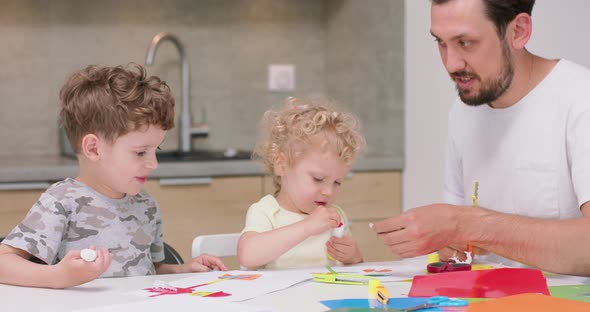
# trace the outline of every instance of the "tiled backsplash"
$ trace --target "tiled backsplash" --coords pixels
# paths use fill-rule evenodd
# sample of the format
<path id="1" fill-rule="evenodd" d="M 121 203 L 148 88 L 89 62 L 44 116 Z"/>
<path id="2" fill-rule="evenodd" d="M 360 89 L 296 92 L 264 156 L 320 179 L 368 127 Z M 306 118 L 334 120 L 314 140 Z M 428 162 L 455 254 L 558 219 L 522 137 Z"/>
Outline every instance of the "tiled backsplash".
<path id="1" fill-rule="evenodd" d="M 256 139 L 258 121 L 268 107 L 279 104 L 288 95 L 324 94 L 334 98 L 360 116 L 371 154 L 403 158 L 403 0 L 199 0 L 143 1 L 8 0 L 0 4 L 0 33 L 2 37 L 0 84 L 0 155 L 59 154 L 57 122 L 59 89 L 67 74 L 89 64 L 124 64 L 130 62 L 144 64 L 148 45 L 152 37 L 160 31 L 168 31 L 179 37 L 185 47 L 191 68 L 191 105 L 195 123 L 205 118 L 211 129 L 209 138 L 193 140 L 195 148 L 230 148 L 251 149 Z M 170 43 L 164 42 L 158 49 L 154 66 L 148 68 L 150 74 L 158 75 L 169 83 L 180 105 L 180 70 L 178 53 Z M 274 63 L 287 63 L 296 65 L 296 89 L 294 93 L 277 93 L 267 91 L 267 67 Z M 172 129 L 163 147 L 173 150 L 177 144 L 177 129 Z"/>

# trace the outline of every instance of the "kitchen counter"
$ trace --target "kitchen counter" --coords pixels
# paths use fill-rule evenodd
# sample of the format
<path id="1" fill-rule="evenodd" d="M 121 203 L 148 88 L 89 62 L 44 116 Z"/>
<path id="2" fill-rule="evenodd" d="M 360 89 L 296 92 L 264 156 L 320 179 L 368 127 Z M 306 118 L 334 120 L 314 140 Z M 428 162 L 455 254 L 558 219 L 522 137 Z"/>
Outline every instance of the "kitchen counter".
<path id="1" fill-rule="evenodd" d="M 0 183 L 43 182 L 60 181 L 66 177 L 75 177 L 78 172 L 78 162 L 74 159 L 58 156 L 0 156 Z M 160 162 L 158 168 L 151 173 L 149 177 L 154 178 L 199 177 L 234 176 L 263 175 L 264 171 L 262 166 L 259 162 L 250 160 L 228 160 L 224 161 L 188 162 Z M 381 171 L 402 170 L 403 160 L 385 157 L 366 156 L 357 161 L 353 167 L 353 171 Z"/>

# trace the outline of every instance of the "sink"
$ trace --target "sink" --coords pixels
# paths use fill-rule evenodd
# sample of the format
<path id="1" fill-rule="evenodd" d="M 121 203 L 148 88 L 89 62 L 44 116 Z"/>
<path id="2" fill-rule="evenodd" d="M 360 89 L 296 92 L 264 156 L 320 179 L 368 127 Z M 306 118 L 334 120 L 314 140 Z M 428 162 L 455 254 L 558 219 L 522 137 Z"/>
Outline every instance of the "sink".
<path id="1" fill-rule="evenodd" d="M 227 150 L 194 150 L 189 152 L 173 151 L 159 151 L 156 155 L 159 162 L 193 161 L 217 161 L 240 160 L 251 160 L 251 151 L 229 149 Z"/>

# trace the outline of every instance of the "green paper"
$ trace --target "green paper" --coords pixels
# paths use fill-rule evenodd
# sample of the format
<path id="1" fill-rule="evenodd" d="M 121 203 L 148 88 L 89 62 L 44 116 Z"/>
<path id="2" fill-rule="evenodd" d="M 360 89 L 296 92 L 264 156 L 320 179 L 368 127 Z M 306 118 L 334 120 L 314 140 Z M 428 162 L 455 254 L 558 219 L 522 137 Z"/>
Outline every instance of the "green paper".
<path id="1" fill-rule="evenodd" d="M 554 286 L 549 286 L 548 288 L 552 296 L 555 297 L 585 302 L 590 302 L 590 285 L 586 284 L 581 285 L 576 285 Z"/>

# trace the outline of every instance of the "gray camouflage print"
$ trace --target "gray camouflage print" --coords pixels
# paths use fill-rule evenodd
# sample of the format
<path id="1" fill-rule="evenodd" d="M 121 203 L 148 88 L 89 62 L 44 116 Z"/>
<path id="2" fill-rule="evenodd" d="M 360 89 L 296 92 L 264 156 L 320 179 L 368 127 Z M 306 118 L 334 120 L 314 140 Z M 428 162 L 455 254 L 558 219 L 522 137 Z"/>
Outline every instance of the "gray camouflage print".
<path id="1" fill-rule="evenodd" d="M 154 262 L 160 262 L 164 259 L 162 225 L 158 206 L 155 200 L 144 191 L 134 196 L 127 196 L 121 199 L 113 199 L 106 197 L 74 179 L 68 178 L 53 185 L 44 192 L 21 223 L 15 227 L 2 243 L 24 250 L 50 264 L 56 264 L 69 250 L 80 250 L 94 245 L 98 248 L 105 247 L 114 256 L 110 268 L 100 277 L 129 276 L 155 274 Z"/>

